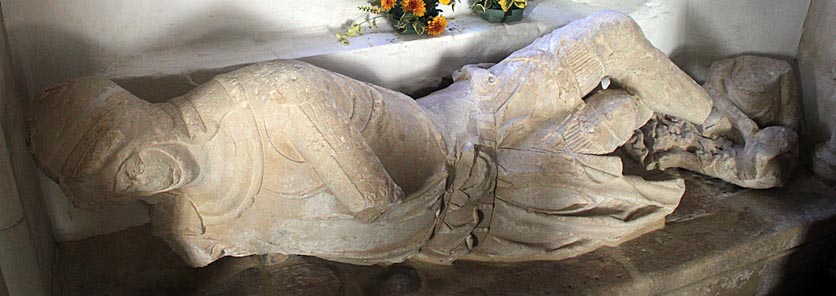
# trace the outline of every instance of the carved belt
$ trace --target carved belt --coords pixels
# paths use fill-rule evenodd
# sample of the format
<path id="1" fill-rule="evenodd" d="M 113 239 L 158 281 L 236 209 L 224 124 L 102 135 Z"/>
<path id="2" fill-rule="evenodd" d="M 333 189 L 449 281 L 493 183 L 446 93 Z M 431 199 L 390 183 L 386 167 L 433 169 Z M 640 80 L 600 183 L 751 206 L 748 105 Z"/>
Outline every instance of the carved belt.
<path id="1" fill-rule="evenodd" d="M 425 255 L 443 262 L 450 262 L 468 254 L 482 242 L 488 234 L 495 200 L 494 192 L 496 180 L 495 148 L 478 145 L 474 145 L 467 143 L 457 154 L 456 168 L 448 180 L 449 187 L 442 198 L 443 202 L 433 236 L 421 251 Z"/>
<path id="2" fill-rule="evenodd" d="M 499 107 L 489 91 L 477 94 L 478 109 L 470 120 L 468 132 L 473 137 L 461 139 L 458 150 L 453 153 L 455 168 L 448 177 L 448 188 L 442 199 L 443 203 L 432 238 L 422 250 L 422 254 L 443 262 L 451 262 L 469 253 L 484 241 L 489 231 L 494 207 L 497 175 L 496 158 L 497 137 L 495 113 Z M 486 68 L 489 64 L 465 66 L 460 73 L 454 75 L 454 80 L 458 76 L 471 80 L 472 85 L 482 83 L 493 84 L 496 79 L 471 79 L 470 74 L 475 71 L 482 71 L 487 74 Z M 492 85 L 480 85 L 478 89 L 485 90 L 491 89 Z"/>

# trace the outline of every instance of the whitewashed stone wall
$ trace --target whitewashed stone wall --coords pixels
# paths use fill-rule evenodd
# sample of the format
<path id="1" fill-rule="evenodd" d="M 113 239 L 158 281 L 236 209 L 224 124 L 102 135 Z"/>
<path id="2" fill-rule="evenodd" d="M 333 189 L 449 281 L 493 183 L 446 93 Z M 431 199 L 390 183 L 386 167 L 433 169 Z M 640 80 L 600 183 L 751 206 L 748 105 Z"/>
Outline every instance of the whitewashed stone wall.
<path id="1" fill-rule="evenodd" d="M 25 145 L 24 110 L 24 101 L 17 91 L 15 78 L 12 72 L 11 61 L 4 28 L 0 16 L 0 295 L 48 295 L 54 255 L 54 241 L 52 235 L 50 222 L 41 195 L 36 177 L 36 171 Z"/>
<path id="2" fill-rule="evenodd" d="M 808 146 L 826 140 L 836 125 L 836 0 L 813 0 L 804 28 L 804 33 L 799 47 L 798 58 L 804 111 Z"/>

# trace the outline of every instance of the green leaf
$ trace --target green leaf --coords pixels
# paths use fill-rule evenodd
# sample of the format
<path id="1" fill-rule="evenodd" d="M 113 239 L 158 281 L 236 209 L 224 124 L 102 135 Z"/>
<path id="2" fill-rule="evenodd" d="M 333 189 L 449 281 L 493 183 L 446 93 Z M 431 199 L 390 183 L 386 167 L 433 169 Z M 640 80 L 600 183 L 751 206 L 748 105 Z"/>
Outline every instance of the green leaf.
<path id="1" fill-rule="evenodd" d="M 416 22 L 412 24 L 413 28 L 415 31 L 419 36 L 424 34 L 425 30 L 425 29 L 424 25 L 418 22 Z"/>
<path id="2" fill-rule="evenodd" d="M 494 2 L 490 2 L 493 1 L 498 1 L 496 0 L 475 0 L 471 6 L 471 8 L 474 12 L 479 13 L 485 13 L 487 9 L 491 7 L 492 6 Z"/>
<path id="3" fill-rule="evenodd" d="M 400 21 L 411 23 L 415 22 L 418 18 L 419 17 L 415 16 L 412 12 L 409 12 L 405 13 L 401 16 Z"/>
<path id="4" fill-rule="evenodd" d="M 395 26 L 397 31 L 400 32 L 402 32 L 406 30 L 408 23 L 400 21 L 399 20 L 396 26 Z"/>
<path id="5" fill-rule="evenodd" d="M 352 23 L 350 27 L 346 32 L 345 35 L 349 37 L 354 37 L 358 36 L 362 34 L 362 26 L 356 23 Z"/>
<path id="6" fill-rule="evenodd" d="M 349 45 L 349 43 L 348 39 L 346 35 L 337 33 L 338 34 L 335 34 L 338 40 L 341 44 L 345 46 Z"/>

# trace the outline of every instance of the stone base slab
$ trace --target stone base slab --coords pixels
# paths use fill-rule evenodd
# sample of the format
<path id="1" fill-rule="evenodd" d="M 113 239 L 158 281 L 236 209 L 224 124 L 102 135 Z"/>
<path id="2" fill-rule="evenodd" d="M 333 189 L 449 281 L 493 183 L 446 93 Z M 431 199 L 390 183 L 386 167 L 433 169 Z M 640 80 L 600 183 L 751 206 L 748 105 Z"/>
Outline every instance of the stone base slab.
<path id="1" fill-rule="evenodd" d="M 356 266 L 300 256 L 253 256 L 242 258 L 225 258 L 205 268 L 193 269 L 186 267 L 164 243 L 151 235 L 149 226 L 137 227 L 113 234 L 59 244 L 55 290 L 63 295 L 156 295 L 163 294 L 190 295 L 450 295 L 559 295 L 582 294 L 653 295 L 662 294 L 735 295 L 800 293 L 827 290 L 833 292 L 836 281 L 828 271 L 836 248 L 836 190 L 801 171 L 786 188 L 767 190 L 750 190 L 689 173 L 680 173 L 686 180 L 687 191 L 678 209 L 667 218 L 666 227 L 615 247 L 606 247 L 591 253 L 560 261 L 505 264 L 459 261 L 450 266 L 440 266 L 414 261 L 388 266 Z"/>

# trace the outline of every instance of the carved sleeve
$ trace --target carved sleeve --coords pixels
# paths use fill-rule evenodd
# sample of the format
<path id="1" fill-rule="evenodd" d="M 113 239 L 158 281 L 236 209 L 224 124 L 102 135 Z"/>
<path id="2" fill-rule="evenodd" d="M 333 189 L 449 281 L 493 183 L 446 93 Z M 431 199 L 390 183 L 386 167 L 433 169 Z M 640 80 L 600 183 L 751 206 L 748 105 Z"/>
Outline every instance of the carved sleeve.
<path id="1" fill-rule="evenodd" d="M 341 111 L 332 97 L 337 90 L 327 79 L 329 74 L 305 63 L 289 61 L 278 61 L 259 65 L 246 71 L 228 73 L 218 78 L 232 96 L 243 96 L 261 112 L 256 117 L 263 117 L 263 125 L 268 127 L 266 135 L 288 142 L 293 149 L 288 154 L 298 154 L 316 173 L 334 195 L 357 219 L 369 222 L 375 220 L 387 207 L 403 199 L 403 192 L 394 182 L 360 132 L 350 124 L 350 114 Z"/>

